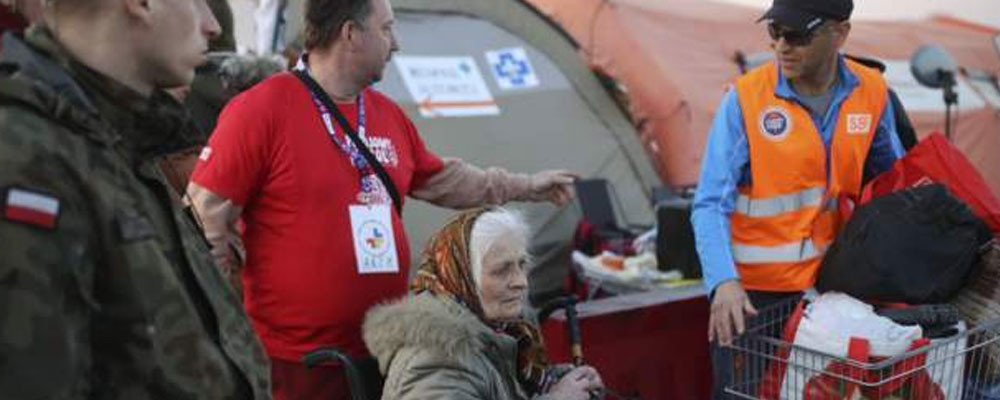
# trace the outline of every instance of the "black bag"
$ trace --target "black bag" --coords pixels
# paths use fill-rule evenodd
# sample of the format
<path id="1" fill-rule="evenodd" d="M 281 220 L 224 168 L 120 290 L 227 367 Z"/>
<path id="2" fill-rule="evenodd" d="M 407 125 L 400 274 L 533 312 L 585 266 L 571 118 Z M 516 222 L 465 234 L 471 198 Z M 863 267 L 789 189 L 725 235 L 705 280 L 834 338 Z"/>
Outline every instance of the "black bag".
<path id="1" fill-rule="evenodd" d="M 677 269 L 682 272 L 685 279 L 702 279 L 702 269 L 696 249 L 693 228 L 690 219 L 692 202 L 691 198 L 674 197 L 669 199 L 658 202 L 655 207 L 657 219 L 656 253 L 658 264 L 661 270 Z"/>
<path id="2" fill-rule="evenodd" d="M 964 203 L 949 194 L 945 186 L 934 184 L 904 190 L 880 197 L 857 209 L 823 259 L 816 286 L 819 291 L 840 291 L 861 299 L 918 304 L 947 302 L 964 285 L 978 258 L 980 251 L 991 239 L 989 228 Z"/>

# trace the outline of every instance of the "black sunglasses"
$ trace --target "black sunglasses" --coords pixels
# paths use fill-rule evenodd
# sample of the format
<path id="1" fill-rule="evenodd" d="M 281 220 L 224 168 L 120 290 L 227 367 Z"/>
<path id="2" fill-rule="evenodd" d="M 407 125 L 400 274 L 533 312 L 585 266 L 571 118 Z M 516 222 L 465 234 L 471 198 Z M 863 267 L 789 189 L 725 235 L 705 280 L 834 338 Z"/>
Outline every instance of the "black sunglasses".
<path id="1" fill-rule="evenodd" d="M 809 45 L 816 35 L 818 27 L 808 31 L 801 31 L 789 29 L 775 23 L 769 23 L 767 26 L 768 33 L 771 39 L 776 42 L 783 38 L 788 45 L 796 47 L 806 46 Z"/>

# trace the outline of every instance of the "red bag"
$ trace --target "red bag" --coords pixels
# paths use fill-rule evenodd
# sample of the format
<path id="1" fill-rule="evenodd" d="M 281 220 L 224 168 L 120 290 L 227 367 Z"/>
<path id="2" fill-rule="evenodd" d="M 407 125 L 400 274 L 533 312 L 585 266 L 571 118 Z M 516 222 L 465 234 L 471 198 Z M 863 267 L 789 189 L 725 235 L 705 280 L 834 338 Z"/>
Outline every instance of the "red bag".
<path id="1" fill-rule="evenodd" d="M 891 193 L 905 188 L 937 183 L 945 185 L 951 194 L 965 202 L 976 215 L 985 221 L 993 233 L 1000 233 L 1000 200 L 994 195 L 982 176 L 960 151 L 955 147 L 940 133 L 933 133 L 917 144 L 902 158 L 895 163 L 891 169 L 879 175 L 864 187 L 858 205 L 864 204 L 876 197 Z"/>
<path id="2" fill-rule="evenodd" d="M 891 372 L 870 370 L 844 362 L 834 362 L 827 367 L 824 374 L 819 374 L 809 379 L 802 400 L 839 400 L 855 398 L 857 393 L 867 399 L 898 398 L 892 394 L 905 390 L 909 394 L 905 398 L 927 400 L 946 400 L 945 394 L 939 385 L 933 381 L 925 369 L 927 354 L 921 353 L 891 366 Z M 868 340 L 852 338 L 849 349 L 849 358 L 862 364 L 879 361 L 879 358 L 870 358 Z M 930 345 L 930 339 L 920 339 L 912 344 L 911 351 Z M 861 385 L 836 377 L 848 377 L 852 380 L 865 383 Z"/>
<path id="3" fill-rule="evenodd" d="M 781 398 L 781 390 L 782 384 L 788 365 L 787 361 L 791 352 L 791 346 L 778 346 L 776 352 L 777 359 L 771 363 L 762 379 L 758 388 L 758 395 L 761 400 L 777 400 Z M 781 339 L 787 343 L 793 343 L 795 339 L 795 335 L 798 326 L 804 314 L 805 308 L 807 301 L 804 299 L 799 301 L 789 318 L 785 323 Z"/>
<path id="4" fill-rule="evenodd" d="M 862 366 L 880 362 L 887 358 L 872 355 L 869 341 L 863 338 L 851 337 L 848 344 L 847 358 L 858 363 L 845 362 L 832 357 L 827 360 L 812 353 L 804 353 L 795 357 L 792 346 L 775 346 L 774 355 L 757 388 L 757 398 L 764 400 L 841 400 L 862 398 L 869 399 L 881 399 L 896 398 L 892 394 L 905 393 L 909 395 L 901 398 L 926 400 L 948 400 L 941 385 L 927 373 L 928 353 L 924 352 L 900 360 L 887 369 L 876 370 Z M 795 343 L 797 333 L 804 316 L 806 300 L 801 300 L 785 323 L 781 339 L 787 343 Z M 931 345 L 930 339 L 921 338 L 909 343 L 909 351 Z M 940 380 L 950 375 L 938 370 Z M 789 379 L 805 384 L 788 385 Z M 797 374 L 788 374 L 789 368 L 797 370 Z M 809 376 L 803 380 L 803 374 Z"/>

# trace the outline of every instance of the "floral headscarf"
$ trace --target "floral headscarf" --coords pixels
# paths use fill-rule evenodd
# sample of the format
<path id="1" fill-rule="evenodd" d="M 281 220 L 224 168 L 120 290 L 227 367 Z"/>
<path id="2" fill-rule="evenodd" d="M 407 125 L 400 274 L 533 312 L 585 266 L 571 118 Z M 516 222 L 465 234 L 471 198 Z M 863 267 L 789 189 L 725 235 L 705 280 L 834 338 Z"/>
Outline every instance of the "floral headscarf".
<path id="1" fill-rule="evenodd" d="M 427 291 L 439 296 L 447 296 L 466 307 L 486 324 L 516 339 L 518 346 L 518 380 L 527 391 L 537 393 L 544 384 L 547 362 L 540 332 L 536 325 L 524 319 L 508 322 L 498 323 L 485 319 L 477 288 L 472 275 L 472 262 L 469 247 L 474 223 L 484 213 L 495 210 L 491 208 L 480 208 L 460 214 L 446 225 L 434 236 L 424 252 L 422 261 L 409 289 L 415 293 Z"/>

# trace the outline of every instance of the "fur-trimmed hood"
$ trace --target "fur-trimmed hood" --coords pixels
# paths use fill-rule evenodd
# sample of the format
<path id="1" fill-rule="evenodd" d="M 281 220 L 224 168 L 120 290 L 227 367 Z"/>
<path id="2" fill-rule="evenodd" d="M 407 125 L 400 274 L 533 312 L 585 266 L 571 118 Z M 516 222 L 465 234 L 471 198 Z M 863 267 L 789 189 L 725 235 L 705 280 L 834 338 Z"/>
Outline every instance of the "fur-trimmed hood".
<path id="1" fill-rule="evenodd" d="M 363 338 L 371 353 L 376 357 L 385 380 L 383 399 L 396 400 L 408 398 L 447 398 L 449 393 L 475 393 L 474 398 L 520 400 L 529 398 L 517 380 L 517 342 L 513 337 L 494 331 L 467 309 L 453 300 L 425 292 L 372 308 L 368 313 L 362 328 Z M 451 371 L 444 374 L 434 373 L 442 370 Z"/>
<path id="2" fill-rule="evenodd" d="M 414 296 L 408 296 L 399 300 L 374 307 L 367 314 L 362 328 L 363 338 L 371 354 L 376 357 L 384 370 L 396 353 L 403 348 L 410 346 L 433 349 L 449 357 L 462 357 L 481 350 L 495 334 L 469 310 L 452 300 L 441 298 L 425 292 Z"/>

